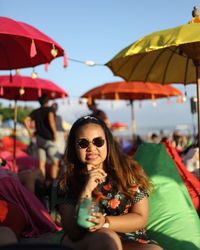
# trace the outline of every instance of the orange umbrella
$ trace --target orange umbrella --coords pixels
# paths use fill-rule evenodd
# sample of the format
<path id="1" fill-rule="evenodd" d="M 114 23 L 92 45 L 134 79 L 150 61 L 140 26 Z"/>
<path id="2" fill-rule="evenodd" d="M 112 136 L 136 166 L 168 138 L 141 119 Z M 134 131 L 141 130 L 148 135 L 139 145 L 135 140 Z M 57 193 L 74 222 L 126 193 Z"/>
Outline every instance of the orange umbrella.
<path id="1" fill-rule="evenodd" d="M 150 99 L 154 100 L 158 98 L 168 98 L 173 96 L 177 96 L 181 97 L 183 96 L 182 92 L 170 85 L 162 85 L 157 83 L 137 82 L 128 82 L 122 81 L 120 82 L 116 82 L 106 83 L 97 87 L 93 88 L 81 96 L 81 98 L 88 98 L 88 102 L 92 101 L 92 99 L 96 99 L 119 100 L 130 100 L 131 106 L 132 122 L 132 126 L 133 138 L 135 138 L 136 133 L 136 129 L 134 115 L 133 101 L 136 100 L 146 100 Z"/>

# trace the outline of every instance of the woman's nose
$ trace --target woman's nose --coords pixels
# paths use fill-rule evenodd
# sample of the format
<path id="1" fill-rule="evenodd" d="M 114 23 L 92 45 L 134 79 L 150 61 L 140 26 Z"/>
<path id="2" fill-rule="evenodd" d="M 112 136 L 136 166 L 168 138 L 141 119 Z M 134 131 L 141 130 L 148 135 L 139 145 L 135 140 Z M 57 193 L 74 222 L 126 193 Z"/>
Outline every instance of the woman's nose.
<path id="1" fill-rule="evenodd" d="M 91 142 L 89 142 L 89 144 L 87 148 L 88 151 L 88 149 L 91 150 L 94 146 L 96 148 L 94 144 Z"/>

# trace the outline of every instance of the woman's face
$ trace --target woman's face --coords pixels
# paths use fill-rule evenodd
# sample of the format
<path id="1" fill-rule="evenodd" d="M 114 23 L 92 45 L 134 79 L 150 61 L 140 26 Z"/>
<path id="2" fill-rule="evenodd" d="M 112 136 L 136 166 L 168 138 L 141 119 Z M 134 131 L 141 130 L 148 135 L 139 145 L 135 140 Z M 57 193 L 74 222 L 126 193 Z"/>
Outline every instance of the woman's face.
<path id="1" fill-rule="evenodd" d="M 76 135 L 76 153 L 79 160 L 83 163 L 87 165 L 92 165 L 96 167 L 100 167 L 103 168 L 103 162 L 105 161 L 107 154 L 107 145 L 104 131 L 103 130 L 100 125 L 91 123 L 92 124 L 86 124 L 80 127 Z"/>

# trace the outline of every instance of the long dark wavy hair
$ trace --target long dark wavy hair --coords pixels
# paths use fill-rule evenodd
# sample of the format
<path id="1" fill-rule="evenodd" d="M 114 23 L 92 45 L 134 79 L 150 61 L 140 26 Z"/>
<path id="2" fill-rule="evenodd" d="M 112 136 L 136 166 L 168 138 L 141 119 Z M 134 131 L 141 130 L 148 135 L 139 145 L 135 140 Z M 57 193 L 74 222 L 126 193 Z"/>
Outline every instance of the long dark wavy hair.
<path id="1" fill-rule="evenodd" d="M 66 187 L 70 187 L 72 193 L 75 198 L 79 197 L 80 193 L 87 181 L 87 169 L 85 165 L 81 162 L 79 160 L 76 154 L 76 134 L 80 127 L 89 124 L 98 124 L 104 131 L 107 144 L 107 156 L 105 161 L 103 164 L 104 169 L 110 179 L 112 179 L 120 192 L 124 193 L 127 198 L 132 198 L 135 191 L 133 188 L 136 185 L 148 191 L 152 190 L 151 189 L 151 184 L 148 178 L 144 172 L 142 167 L 131 157 L 122 152 L 122 150 L 118 142 L 114 140 L 114 138 L 110 130 L 103 121 L 96 117 L 92 116 L 85 116 L 80 118 L 73 124 L 69 133 L 66 150 L 64 156 L 64 161 L 66 165 L 66 171 L 62 177 L 59 182 L 58 191 L 61 193 L 65 193 Z"/>

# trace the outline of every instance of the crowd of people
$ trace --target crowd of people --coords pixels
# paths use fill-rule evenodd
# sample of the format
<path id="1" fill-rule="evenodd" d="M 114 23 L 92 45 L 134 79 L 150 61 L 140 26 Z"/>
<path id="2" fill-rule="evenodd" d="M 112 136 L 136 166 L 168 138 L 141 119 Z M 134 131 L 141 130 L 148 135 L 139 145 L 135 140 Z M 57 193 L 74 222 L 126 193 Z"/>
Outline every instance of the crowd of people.
<path id="1" fill-rule="evenodd" d="M 150 238 L 146 229 L 148 218 L 148 198 L 153 189 L 152 183 L 140 165 L 124 149 L 120 143 L 115 137 L 110 129 L 110 122 L 105 112 L 99 109 L 94 101 L 87 104 L 91 112 L 75 121 L 67 135 L 62 126 L 62 119 L 57 113 L 58 107 L 56 103 L 50 106 L 48 96 L 44 93 L 39 99 L 40 107 L 34 110 L 25 118 L 24 123 L 31 139 L 35 137 L 39 163 L 39 168 L 25 174 L 13 174 L 3 170 L 3 166 L 7 163 L 0 158 L 0 208 L 0 245 L 20 242 L 25 237 L 37 237 L 40 241 L 65 246 L 71 249 L 94 249 L 95 243 L 95 249 L 116 250 L 142 249 L 157 250 L 162 249 L 159 243 Z M 38 193 L 39 186 L 44 194 L 50 196 L 50 211 Z M 178 150 L 183 144 L 178 135 L 174 136 L 174 147 Z M 150 140 L 154 143 L 159 143 L 160 139 L 157 134 L 152 134 Z M 52 211 L 60 218 L 55 221 L 52 217 Z M 50 164 L 49 171 L 47 171 L 47 159 Z M 18 228 L 14 226 L 17 219 Z M 65 168 L 61 167 L 61 161 Z M 34 131 L 32 126 L 34 121 Z"/>

